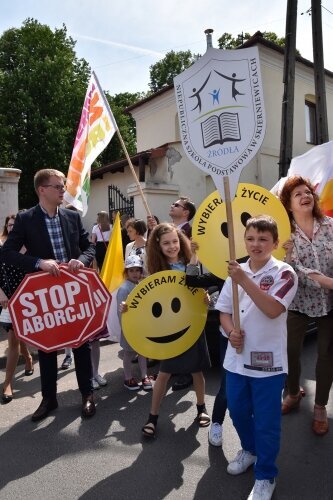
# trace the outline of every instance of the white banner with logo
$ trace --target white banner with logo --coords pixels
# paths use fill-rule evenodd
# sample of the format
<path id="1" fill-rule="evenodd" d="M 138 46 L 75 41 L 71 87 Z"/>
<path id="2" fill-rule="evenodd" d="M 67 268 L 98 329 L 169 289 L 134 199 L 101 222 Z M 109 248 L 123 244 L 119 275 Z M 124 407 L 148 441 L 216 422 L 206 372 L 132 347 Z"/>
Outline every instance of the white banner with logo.
<path id="1" fill-rule="evenodd" d="M 222 199 L 225 199 L 223 181 L 224 176 L 229 176 L 230 195 L 233 200 L 242 169 L 254 158 L 264 139 L 266 122 L 263 93 L 258 51 L 257 47 L 236 50 L 222 50 L 210 48 L 196 63 L 176 77 L 174 81 L 182 144 L 189 160 L 202 170 L 211 175 Z"/>

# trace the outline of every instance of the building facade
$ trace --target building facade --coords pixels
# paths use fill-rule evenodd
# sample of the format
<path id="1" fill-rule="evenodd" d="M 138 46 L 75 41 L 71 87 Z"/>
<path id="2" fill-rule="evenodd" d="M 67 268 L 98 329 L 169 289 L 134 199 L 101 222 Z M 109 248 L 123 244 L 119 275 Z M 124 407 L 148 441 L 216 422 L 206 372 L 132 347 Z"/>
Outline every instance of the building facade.
<path id="1" fill-rule="evenodd" d="M 151 212 L 158 216 L 160 220 L 167 220 L 170 204 L 181 195 L 188 195 L 197 206 L 214 190 L 215 186 L 210 176 L 193 165 L 187 158 L 182 148 L 174 88 L 170 86 L 128 108 L 136 122 L 138 154 L 133 157 L 134 168 Z M 266 40 L 257 34 L 243 46 L 257 45 L 259 51 L 267 124 L 265 136 L 261 149 L 252 162 L 243 169 L 240 181 L 260 185 L 269 189 L 274 186 L 279 177 L 279 163 L 284 67 L 284 49 Z M 88 212 L 84 220 L 88 230 L 95 221 L 97 212 L 101 210 L 111 211 L 118 208 L 110 200 L 112 196 L 112 186 L 116 186 L 124 196 L 133 199 L 135 217 L 146 218 L 146 213 L 138 188 L 126 160 L 101 167 L 92 172 L 91 195 Z M 297 55 L 295 75 L 294 119 L 293 142 L 293 156 L 302 155 L 316 143 L 315 117 L 316 109 L 313 63 Z M 329 137 L 333 137 L 333 72 L 325 71 Z"/>

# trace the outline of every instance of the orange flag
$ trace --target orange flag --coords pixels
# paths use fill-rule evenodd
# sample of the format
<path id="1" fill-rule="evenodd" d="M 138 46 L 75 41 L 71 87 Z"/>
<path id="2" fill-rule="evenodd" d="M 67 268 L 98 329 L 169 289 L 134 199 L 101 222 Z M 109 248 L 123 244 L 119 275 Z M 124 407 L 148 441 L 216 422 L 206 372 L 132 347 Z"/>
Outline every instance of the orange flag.
<path id="1" fill-rule="evenodd" d="M 78 129 L 67 176 L 66 189 L 64 197 L 67 203 L 71 204 L 82 213 L 82 217 L 87 213 L 90 190 L 90 176 L 91 166 L 97 157 L 106 147 L 117 129 L 116 123 L 109 105 L 104 93 L 101 88 L 96 75 L 93 71 L 89 84 L 86 95 Z"/>

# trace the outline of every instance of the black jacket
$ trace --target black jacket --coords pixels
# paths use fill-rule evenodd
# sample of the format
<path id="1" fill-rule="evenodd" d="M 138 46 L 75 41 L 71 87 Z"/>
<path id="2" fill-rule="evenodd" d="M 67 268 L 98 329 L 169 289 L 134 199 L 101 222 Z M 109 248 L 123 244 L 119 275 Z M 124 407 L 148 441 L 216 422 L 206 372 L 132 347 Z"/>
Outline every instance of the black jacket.
<path id="1" fill-rule="evenodd" d="M 40 205 L 36 206 L 24 212 L 17 214 L 14 226 L 2 248 L 1 257 L 6 264 L 10 264 L 21 267 L 28 273 L 36 271 L 36 264 L 39 259 L 55 259 L 51 242 L 45 221 L 45 217 Z M 83 227 L 80 215 L 76 212 L 71 210 L 59 208 L 59 214 L 63 237 L 68 259 L 78 259 L 88 268 L 95 255 L 95 249 L 93 244 L 89 240 L 89 234 Z M 27 250 L 25 254 L 19 253 L 23 245 Z"/>

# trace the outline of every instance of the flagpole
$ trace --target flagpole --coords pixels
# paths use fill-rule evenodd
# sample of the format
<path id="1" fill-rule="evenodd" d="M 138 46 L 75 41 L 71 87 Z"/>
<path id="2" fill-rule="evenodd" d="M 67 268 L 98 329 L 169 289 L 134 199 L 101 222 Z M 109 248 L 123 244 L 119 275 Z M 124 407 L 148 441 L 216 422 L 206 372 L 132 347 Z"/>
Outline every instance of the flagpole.
<path id="1" fill-rule="evenodd" d="M 103 91 L 100 86 L 99 82 L 94 72 L 92 72 L 101 95 L 107 108 L 109 112 L 112 117 L 115 128 L 122 147 L 129 165 L 135 180 L 135 183 L 142 199 L 143 204 L 148 216 L 151 216 L 151 212 L 137 176 L 133 165 L 124 142 L 117 125 L 115 121 L 108 101 Z"/>
<path id="2" fill-rule="evenodd" d="M 230 260 L 236 260 L 235 242 L 234 233 L 233 216 L 230 195 L 229 177 L 225 176 L 223 179 L 225 199 L 227 220 L 228 235 L 229 249 L 229 254 Z M 240 319 L 239 308 L 238 285 L 232 279 L 233 306 L 233 320 L 236 331 L 240 331 Z M 239 355 L 242 351 L 242 347 L 235 350 Z"/>
<path id="3" fill-rule="evenodd" d="M 142 201 L 148 216 L 151 216 L 151 213 L 148 204 L 141 187 L 140 183 L 138 179 L 129 155 L 125 144 L 120 133 L 119 129 L 117 127 L 117 134 L 125 154 L 127 160 L 135 180 L 136 185 L 142 198 Z"/>

